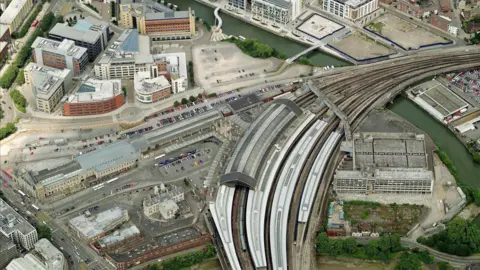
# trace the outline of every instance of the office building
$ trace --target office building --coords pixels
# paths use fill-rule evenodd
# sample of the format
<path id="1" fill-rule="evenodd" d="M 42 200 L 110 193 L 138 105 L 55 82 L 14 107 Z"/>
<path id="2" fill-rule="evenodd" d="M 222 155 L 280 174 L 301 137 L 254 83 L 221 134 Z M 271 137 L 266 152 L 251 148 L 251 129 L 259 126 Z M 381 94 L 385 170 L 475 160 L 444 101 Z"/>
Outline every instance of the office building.
<path id="1" fill-rule="evenodd" d="M 226 8 L 236 9 L 245 10 L 247 6 L 248 3 L 247 0 L 228 0 L 228 7 Z"/>
<path id="2" fill-rule="evenodd" d="M 122 91 L 121 81 L 120 79 L 110 80 L 104 80 L 88 79 L 82 83 L 75 93 L 66 97 L 63 110 L 65 116 L 74 116 L 91 115 L 108 113 L 121 107 L 124 103 L 124 95 Z"/>
<path id="3" fill-rule="evenodd" d="M 46 39 L 42 37 L 37 37 L 31 46 L 33 50 L 32 53 L 35 64 L 36 63 L 40 66 L 46 66 L 61 69 L 69 69 L 73 71 L 73 76 L 78 76 L 85 70 L 88 63 L 88 56 L 87 49 L 82 47 L 76 46 L 75 45 L 74 41 L 66 39 L 60 42 L 55 40 Z"/>
<path id="4" fill-rule="evenodd" d="M 72 72 L 68 69 L 57 69 L 44 66 L 40 66 L 34 63 L 30 63 L 24 68 L 25 83 L 28 88 L 33 94 L 35 98 L 37 110 L 42 112 L 49 113 L 53 112 L 55 108 L 60 102 L 65 94 L 72 88 Z"/>
<path id="5" fill-rule="evenodd" d="M 280 0 L 252 0 L 252 4 L 251 9 L 253 19 L 263 21 L 272 22 L 276 24 L 285 25 L 293 19 L 301 14 L 294 13 L 294 9 L 299 11 L 298 3 L 300 3 L 300 0 L 292 2 L 288 1 Z"/>
<path id="6" fill-rule="evenodd" d="M 132 168 L 136 167 L 141 153 L 128 142 L 124 140 L 108 145 L 100 149 L 83 154 L 76 157 L 71 161 L 59 166 L 36 171 L 26 170 L 16 170 L 13 174 L 13 178 L 22 190 L 27 193 L 40 200 L 54 196 L 72 194 L 83 189 L 88 185 L 90 181 L 96 181 L 103 179 L 107 180 L 111 175 L 127 171 Z"/>
<path id="7" fill-rule="evenodd" d="M 432 172 L 428 170 L 427 155 L 425 145 L 424 136 L 410 133 L 358 133 L 353 135 L 353 141 L 344 144 L 351 144 L 351 150 L 346 150 L 352 157 L 352 168 L 350 169 L 343 166 L 335 172 L 334 179 L 334 188 L 337 193 L 362 193 L 366 194 L 375 193 L 403 193 L 426 194 L 432 193 L 434 177 Z"/>
<path id="8" fill-rule="evenodd" d="M 134 79 L 134 83 L 135 95 L 137 100 L 143 103 L 152 103 L 161 100 L 170 96 L 172 91 L 171 86 L 167 79 L 161 75 L 155 78 L 151 78 L 150 72 L 145 71 L 143 72 L 136 72 Z"/>
<path id="9" fill-rule="evenodd" d="M 140 34 L 149 36 L 154 40 L 170 40 L 189 39 L 195 35 L 195 17 L 193 12 L 189 7 L 188 11 L 174 11 L 166 7 L 159 3 L 150 0 L 138 1 L 132 1 L 122 1 L 119 8 L 119 25 L 128 29 L 136 28 Z"/>
<path id="10" fill-rule="evenodd" d="M 37 230 L 29 223 L 9 205 L 2 199 L 0 199 L 0 231 L 14 243 L 16 244 L 18 248 L 22 248 L 28 250 L 32 249 L 38 240 Z"/>
<path id="11" fill-rule="evenodd" d="M 33 0 L 12 0 L 8 6 L 0 17 L 0 24 L 8 27 L 11 34 L 18 29 L 22 24 L 24 20 L 28 15 L 33 6 Z"/>
<path id="12" fill-rule="evenodd" d="M 120 225 L 126 222 L 130 219 L 128 212 L 128 210 L 117 207 L 112 208 L 94 215 L 87 213 L 76 217 L 69 220 L 69 226 L 78 237 L 89 243 L 98 239 L 106 235 L 108 232 L 113 230 Z"/>
<path id="13" fill-rule="evenodd" d="M 134 80 L 135 74 L 139 72 L 150 72 L 150 78 L 156 78 L 163 74 L 170 82 L 173 93 L 179 93 L 184 91 L 188 86 L 186 56 L 184 52 L 178 53 L 151 54 L 148 52 L 141 52 L 139 47 L 139 37 L 137 29 L 126 29 L 105 52 L 99 62 L 95 64 L 94 70 L 96 78 L 101 80 L 116 79 L 127 79 Z M 149 47 L 149 44 L 144 44 L 144 47 Z"/>
<path id="14" fill-rule="evenodd" d="M 379 7 L 378 0 L 323 0 L 323 9 L 328 12 L 336 16 L 347 19 L 354 22 L 360 21 L 364 19 L 368 15 L 376 11 Z"/>
<path id="15" fill-rule="evenodd" d="M 62 41 L 66 39 L 74 41 L 75 45 L 86 48 L 90 61 L 93 62 L 96 58 L 108 45 L 109 33 L 110 32 L 108 23 L 96 19 L 89 16 L 85 18 L 78 20 L 76 24 L 71 27 L 66 23 L 57 23 L 49 32 L 48 37 L 53 40 Z"/>
<path id="16" fill-rule="evenodd" d="M 98 248 L 103 250 L 104 249 L 119 245 L 130 239 L 138 237 L 140 237 L 140 230 L 134 225 L 128 224 L 128 223 L 121 226 L 124 228 L 121 228 L 108 235 L 105 236 L 97 240 Z"/>
<path id="17" fill-rule="evenodd" d="M 42 238 L 35 245 L 34 251 L 28 254 L 24 257 L 13 260 L 6 268 L 8 270 L 67 270 L 68 266 L 67 262 L 62 252 L 57 249 L 48 239 Z"/>
<path id="18" fill-rule="evenodd" d="M 16 245 L 7 237 L 1 233 L 0 234 L 0 269 L 4 269 L 12 259 L 17 258 L 19 255 Z"/>

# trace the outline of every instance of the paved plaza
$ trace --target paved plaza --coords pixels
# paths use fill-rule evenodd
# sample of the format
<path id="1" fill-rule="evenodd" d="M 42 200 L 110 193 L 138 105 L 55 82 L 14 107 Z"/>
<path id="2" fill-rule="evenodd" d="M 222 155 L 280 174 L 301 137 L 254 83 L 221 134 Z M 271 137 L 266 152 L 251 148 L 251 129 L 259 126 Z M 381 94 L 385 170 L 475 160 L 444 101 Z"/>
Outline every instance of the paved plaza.
<path id="1" fill-rule="evenodd" d="M 344 26 L 334 22 L 324 17 L 317 14 L 312 14 L 309 18 L 299 25 L 298 25 L 296 29 L 301 32 L 317 39 L 320 40 L 331 34 L 344 28 Z"/>

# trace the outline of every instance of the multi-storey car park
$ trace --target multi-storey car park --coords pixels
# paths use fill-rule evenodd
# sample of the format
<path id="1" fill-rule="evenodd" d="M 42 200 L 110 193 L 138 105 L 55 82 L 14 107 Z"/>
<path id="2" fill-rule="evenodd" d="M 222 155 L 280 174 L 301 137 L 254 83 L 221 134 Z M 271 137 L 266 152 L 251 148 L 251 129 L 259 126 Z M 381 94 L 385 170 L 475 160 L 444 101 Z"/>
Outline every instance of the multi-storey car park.
<path id="1" fill-rule="evenodd" d="M 305 247 L 310 237 L 309 227 L 315 227 L 318 218 L 322 217 L 325 194 L 333 175 L 334 170 L 340 159 L 337 151 L 345 128 L 345 136 L 351 140 L 350 130 L 355 130 L 371 109 L 388 101 L 409 84 L 440 72 L 448 72 L 477 66 L 469 59 L 473 56 L 463 51 L 458 51 L 445 54 L 441 57 L 428 53 L 421 54 L 414 59 L 395 60 L 395 65 L 374 66 L 362 71 L 355 67 L 345 74 L 332 73 L 328 75 L 329 80 L 315 79 L 307 85 L 311 91 L 295 100 L 296 104 L 306 106 L 317 100 L 316 94 L 321 97 L 317 104 L 322 104 L 315 117 L 319 120 L 329 111 L 334 113 L 339 117 L 330 117 L 322 133 L 309 141 L 310 130 L 316 121 L 304 120 L 304 127 L 298 127 L 295 135 L 285 129 L 284 133 L 291 142 L 286 144 L 278 140 L 271 140 L 272 147 L 264 156 L 259 176 L 244 175 L 240 172 L 231 171 L 236 161 L 229 161 L 225 176 L 230 175 L 229 181 L 222 181 L 217 200 L 210 205 L 215 224 L 230 265 L 234 269 L 265 268 L 263 267 L 305 269 L 309 267 L 309 259 Z M 237 166 L 248 162 L 251 153 L 245 150 L 249 146 L 242 146 L 247 140 L 252 142 L 254 137 L 249 130 L 239 142 L 232 158 L 237 161 Z M 236 211 L 245 206 L 243 197 L 234 195 L 245 188 L 235 188 L 231 185 L 238 185 L 250 187 L 256 182 L 256 189 L 251 189 L 248 193 L 246 211 Z M 258 186 L 266 184 L 260 179 L 267 173 L 272 183 L 269 194 L 258 195 Z M 260 212 L 255 197 L 264 195 L 267 206 L 264 213 Z M 243 231 L 247 234 L 247 244 L 251 256 L 245 256 L 239 237 L 245 237 Z M 253 125 L 258 125 L 257 121 L 268 118 L 276 109 L 267 107 L 265 115 L 261 114 Z M 235 231 L 236 221 L 245 221 L 246 230 Z M 280 220 L 284 212 L 287 217 L 286 223 Z M 300 160 L 304 152 L 309 152 L 308 157 Z M 288 190 L 288 183 L 294 186 L 292 191 Z M 235 216 L 242 213 L 246 214 L 245 218 Z M 267 226 L 258 226 L 255 222 L 262 223 Z M 301 169 L 295 169 L 294 163 Z M 265 243 L 262 248 L 259 243 Z"/>

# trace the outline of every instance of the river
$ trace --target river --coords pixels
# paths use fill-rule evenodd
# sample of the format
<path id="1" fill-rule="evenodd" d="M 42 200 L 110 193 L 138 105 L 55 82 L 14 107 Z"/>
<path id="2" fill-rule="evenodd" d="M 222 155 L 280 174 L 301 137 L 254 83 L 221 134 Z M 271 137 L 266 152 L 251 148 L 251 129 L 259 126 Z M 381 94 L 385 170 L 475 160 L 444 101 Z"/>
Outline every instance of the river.
<path id="1" fill-rule="evenodd" d="M 460 182 L 480 189 L 480 165 L 475 163 L 470 154 L 464 146 L 449 129 L 441 124 L 409 100 L 403 97 L 397 97 L 394 101 L 393 105 L 389 105 L 388 108 L 425 132 L 431 137 L 433 141 L 440 144 L 441 149 L 447 153 L 457 168 L 457 174 Z"/>
<path id="2" fill-rule="evenodd" d="M 281 37 L 259 28 L 251 25 L 239 19 L 230 16 L 224 13 L 220 13 L 223 23 L 222 27 L 223 33 L 228 35 L 243 36 L 247 38 L 254 38 L 274 48 L 280 52 L 286 53 L 288 57 L 292 56 L 306 49 L 308 46 L 300 44 L 286 38 Z M 195 15 L 199 17 L 213 25 L 214 19 L 213 9 L 207 6 L 192 0 L 166 0 L 165 3 L 171 3 L 177 5 L 180 10 L 186 10 L 189 6 L 195 11 Z M 330 66 L 332 65 L 336 67 L 350 65 L 350 63 L 323 52 L 317 51 L 310 53 L 307 57 L 314 65 L 321 66 Z"/>

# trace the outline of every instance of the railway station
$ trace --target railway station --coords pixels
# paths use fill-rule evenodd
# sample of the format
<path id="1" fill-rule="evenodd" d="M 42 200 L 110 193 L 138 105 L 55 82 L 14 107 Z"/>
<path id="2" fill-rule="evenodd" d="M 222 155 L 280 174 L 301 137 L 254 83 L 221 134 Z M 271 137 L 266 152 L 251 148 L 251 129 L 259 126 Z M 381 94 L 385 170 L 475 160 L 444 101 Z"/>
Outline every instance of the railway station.
<path id="1" fill-rule="evenodd" d="M 435 81 L 429 81 L 414 88 L 408 92 L 408 97 L 424 109 L 430 114 L 442 122 L 448 122 L 455 119 L 459 116 L 467 111 L 469 104 L 459 96 L 439 82 L 434 80 Z"/>

